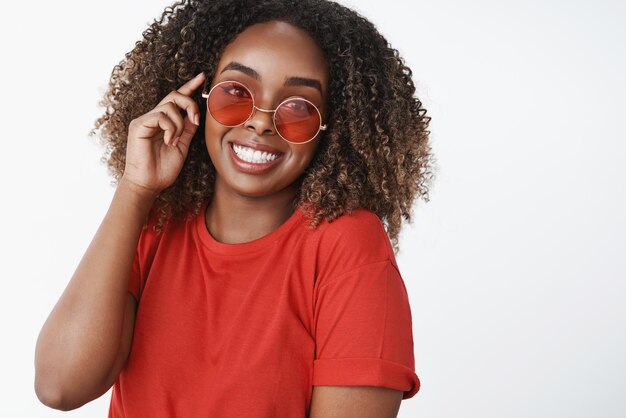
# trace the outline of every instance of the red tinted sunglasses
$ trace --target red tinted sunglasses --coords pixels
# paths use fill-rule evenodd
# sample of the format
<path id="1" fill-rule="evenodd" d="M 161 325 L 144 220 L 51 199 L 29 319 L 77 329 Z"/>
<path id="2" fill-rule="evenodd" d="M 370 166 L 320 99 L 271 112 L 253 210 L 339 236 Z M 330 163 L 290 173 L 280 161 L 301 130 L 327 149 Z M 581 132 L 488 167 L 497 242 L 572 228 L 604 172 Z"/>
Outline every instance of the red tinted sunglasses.
<path id="1" fill-rule="evenodd" d="M 302 144 L 311 141 L 322 130 L 326 130 L 326 125 L 321 125 L 321 114 L 318 107 L 308 100 L 301 97 L 291 97 L 284 100 L 273 110 L 261 109 L 254 104 L 254 98 L 249 88 L 237 81 L 222 81 L 211 88 L 208 93 L 203 92 L 202 97 L 207 98 L 207 109 L 210 115 L 219 123 L 224 126 L 231 127 L 242 125 L 253 115 L 255 109 L 264 112 L 273 113 L 273 121 L 276 131 L 283 140 L 294 144 Z"/>

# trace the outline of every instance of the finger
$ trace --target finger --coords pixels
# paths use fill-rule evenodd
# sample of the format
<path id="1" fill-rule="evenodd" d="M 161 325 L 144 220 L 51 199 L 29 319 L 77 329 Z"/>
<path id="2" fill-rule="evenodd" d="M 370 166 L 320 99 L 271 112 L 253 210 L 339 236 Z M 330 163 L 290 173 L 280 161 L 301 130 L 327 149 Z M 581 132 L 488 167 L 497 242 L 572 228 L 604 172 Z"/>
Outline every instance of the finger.
<path id="1" fill-rule="evenodd" d="M 180 87 L 177 91 L 183 95 L 190 96 L 205 80 L 205 75 L 203 71 L 195 77 L 188 81 Z"/>
<path id="2" fill-rule="evenodd" d="M 181 114 L 179 109 L 175 103 L 170 101 L 156 107 L 148 113 L 159 112 L 163 112 L 167 114 L 172 121 L 176 126 L 176 130 L 174 134 L 174 137 L 181 135 L 184 128 L 183 118 Z"/>
<path id="3" fill-rule="evenodd" d="M 179 93 L 185 96 L 190 96 L 198 87 L 202 86 L 205 80 L 206 76 L 203 70 L 198 75 L 181 86 L 177 91 Z M 200 121 L 200 113 L 197 104 L 194 100 L 190 100 L 190 105 L 185 109 L 188 115 L 192 116 L 191 120 L 195 125 L 199 125 Z"/>
<path id="4" fill-rule="evenodd" d="M 152 139 L 158 133 L 163 132 L 163 138 L 165 143 L 169 145 L 175 136 L 176 130 L 176 126 L 166 113 L 162 112 L 150 112 L 137 119 L 137 127 L 134 133 L 135 137 L 140 138 Z"/>
<path id="5" fill-rule="evenodd" d="M 168 103 L 172 103 L 179 108 L 185 110 L 186 114 L 191 115 L 191 121 L 198 125 L 199 123 L 200 114 L 198 106 L 194 99 L 181 93 L 177 91 L 171 91 L 155 108 L 155 109 L 160 107 Z M 182 117 L 180 123 L 182 131 Z"/>
<path id="6" fill-rule="evenodd" d="M 159 104 L 166 102 L 170 95 L 175 92 L 179 93 L 185 96 L 190 96 L 196 89 L 202 85 L 206 76 L 203 71 L 181 86 L 176 90 L 166 96 Z"/>
<path id="7" fill-rule="evenodd" d="M 174 145 L 182 144 L 188 150 L 190 143 L 193 138 L 198 126 L 191 122 L 188 115 L 184 119 L 184 123 L 185 127 L 182 134 L 178 138 L 174 138 Z"/>

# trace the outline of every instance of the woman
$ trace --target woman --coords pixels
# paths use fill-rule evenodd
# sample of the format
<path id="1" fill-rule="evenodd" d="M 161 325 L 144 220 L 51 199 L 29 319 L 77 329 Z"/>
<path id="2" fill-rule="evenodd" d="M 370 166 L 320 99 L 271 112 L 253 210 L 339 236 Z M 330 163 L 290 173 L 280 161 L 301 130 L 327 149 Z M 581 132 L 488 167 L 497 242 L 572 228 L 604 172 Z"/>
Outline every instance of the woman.
<path id="1" fill-rule="evenodd" d="M 415 95 L 410 71 L 369 21 L 332 1 L 255 1 L 182 2 L 167 10 L 113 72 L 105 101 L 109 111 L 97 121 L 109 150 L 108 165 L 119 184 L 108 212 L 66 289 L 41 330 L 36 352 L 36 392 L 42 402 L 56 409 L 72 410 L 104 394 L 113 385 L 109 417 L 191 417 L 362 416 L 395 417 L 401 402 L 417 393 L 420 382 L 414 371 L 412 323 L 408 296 L 394 256 L 402 217 L 410 221 L 410 209 L 417 196 L 427 197 L 431 153 L 427 141 L 429 120 Z"/>

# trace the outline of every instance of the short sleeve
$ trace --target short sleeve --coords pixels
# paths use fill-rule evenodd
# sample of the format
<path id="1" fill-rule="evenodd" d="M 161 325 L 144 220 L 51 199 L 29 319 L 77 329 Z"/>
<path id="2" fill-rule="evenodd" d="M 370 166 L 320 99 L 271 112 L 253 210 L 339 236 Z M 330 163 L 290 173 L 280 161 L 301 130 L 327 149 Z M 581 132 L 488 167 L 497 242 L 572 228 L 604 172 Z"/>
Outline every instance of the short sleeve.
<path id="1" fill-rule="evenodd" d="M 318 288 L 315 300 L 315 334 L 316 352 L 313 371 L 313 386 L 328 385 L 380 386 L 404 391 L 403 399 L 411 398 L 419 390 L 420 382 L 414 370 L 414 360 L 411 311 L 407 292 L 402 278 L 396 266 L 388 259 L 363 265 L 335 277 Z"/>
<path id="2" fill-rule="evenodd" d="M 156 221 L 156 217 L 151 215 L 142 229 L 138 242 L 135 253 L 128 283 L 128 292 L 132 294 L 139 303 L 142 293 L 146 283 L 148 273 L 152 263 L 156 249 L 160 240 L 153 228 Z"/>

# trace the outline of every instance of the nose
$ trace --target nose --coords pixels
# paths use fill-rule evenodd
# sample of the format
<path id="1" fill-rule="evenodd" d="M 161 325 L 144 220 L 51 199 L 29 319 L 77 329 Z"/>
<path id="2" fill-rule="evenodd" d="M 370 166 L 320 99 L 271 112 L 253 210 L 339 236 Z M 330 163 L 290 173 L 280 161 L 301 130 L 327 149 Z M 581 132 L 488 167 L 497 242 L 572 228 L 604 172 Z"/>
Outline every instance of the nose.
<path id="1" fill-rule="evenodd" d="M 255 106 L 252 114 L 250 117 L 245 123 L 246 128 L 250 129 L 255 131 L 257 135 L 261 136 L 267 133 L 274 134 L 275 129 L 273 119 L 274 111 L 272 110 L 265 109 Z"/>

